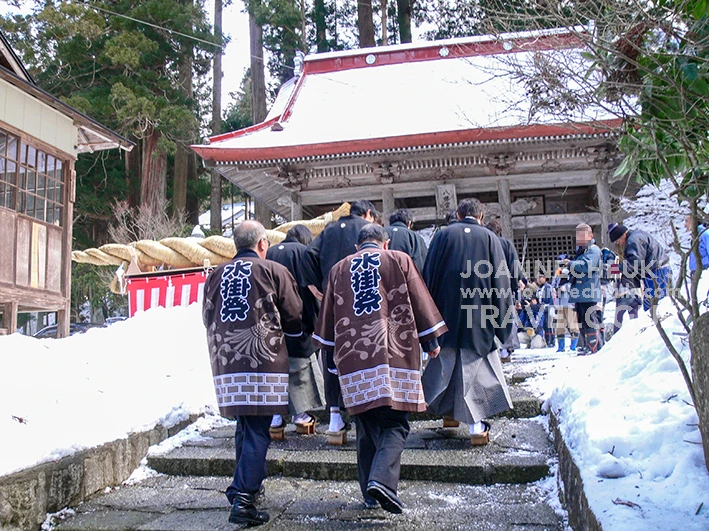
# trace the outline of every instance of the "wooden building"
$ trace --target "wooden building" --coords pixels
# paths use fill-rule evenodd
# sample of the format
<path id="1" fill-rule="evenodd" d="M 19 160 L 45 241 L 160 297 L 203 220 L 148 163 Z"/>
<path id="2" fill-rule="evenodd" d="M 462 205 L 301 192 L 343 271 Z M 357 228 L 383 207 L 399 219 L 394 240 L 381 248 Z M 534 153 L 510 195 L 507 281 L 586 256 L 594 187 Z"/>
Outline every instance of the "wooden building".
<path id="1" fill-rule="evenodd" d="M 307 56 L 296 68 L 296 77 L 284 85 L 264 123 L 214 137 L 206 145 L 192 146 L 211 167 L 287 220 L 315 216 L 344 202 L 362 198 L 372 200 L 383 212 L 385 222 L 393 209 L 407 207 L 414 213 L 418 228 L 441 223 L 461 198 L 474 196 L 487 204 L 488 216 L 499 217 L 505 237 L 515 240 L 519 253 L 527 239 L 526 259 L 548 260 L 574 249 L 574 226 L 583 221 L 594 227 L 598 240 L 608 241 L 603 228 L 611 221 L 613 197 L 622 194 L 625 183 L 614 182 L 613 173 L 620 161 L 615 145 L 620 120 L 606 109 L 591 107 L 567 111 L 545 107 L 535 97 L 535 87 L 517 73 L 544 60 L 581 61 L 579 32 L 552 30 L 543 32 L 510 34 L 500 37 L 477 37 L 364 49 Z"/>
<path id="2" fill-rule="evenodd" d="M 25 69 L 5 38 L 0 33 L 0 310 L 2 314 L 1 334 L 16 332 L 17 313 L 29 311 L 58 311 L 59 337 L 68 336 L 70 298 L 73 203 L 75 191 L 74 163 L 78 154 L 116 148 L 130 150 L 133 144 L 39 88 Z"/>

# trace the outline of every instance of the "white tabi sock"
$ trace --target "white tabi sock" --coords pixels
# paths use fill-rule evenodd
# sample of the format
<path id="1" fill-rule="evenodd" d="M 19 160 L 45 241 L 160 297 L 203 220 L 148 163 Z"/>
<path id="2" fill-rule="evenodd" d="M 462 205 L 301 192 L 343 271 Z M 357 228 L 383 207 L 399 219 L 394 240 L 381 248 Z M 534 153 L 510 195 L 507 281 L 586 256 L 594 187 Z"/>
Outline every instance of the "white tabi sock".
<path id="1" fill-rule="evenodd" d="M 477 435 L 481 434 L 486 431 L 487 428 L 485 424 L 481 421 L 469 425 L 469 429 L 470 435 Z"/>
<path id="2" fill-rule="evenodd" d="M 282 423 L 283 420 L 281 415 L 274 414 L 271 423 L 270 427 L 280 427 Z"/>
<path id="3" fill-rule="evenodd" d="M 294 416 L 293 415 L 292 422 L 295 424 L 304 424 L 310 422 L 311 418 L 309 414 L 307 412 L 303 412 Z"/>
<path id="4" fill-rule="evenodd" d="M 330 421 L 328 430 L 331 432 L 338 432 L 345 428 L 345 424 L 342 419 L 341 414 L 338 408 L 331 408 L 330 413 Z"/>
<path id="5" fill-rule="evenodd" d="M 508 350 L 506 349 L 500 349 L 500 356 L 501 358 L 505 358 L 509 357 L 510 354 Z"/>

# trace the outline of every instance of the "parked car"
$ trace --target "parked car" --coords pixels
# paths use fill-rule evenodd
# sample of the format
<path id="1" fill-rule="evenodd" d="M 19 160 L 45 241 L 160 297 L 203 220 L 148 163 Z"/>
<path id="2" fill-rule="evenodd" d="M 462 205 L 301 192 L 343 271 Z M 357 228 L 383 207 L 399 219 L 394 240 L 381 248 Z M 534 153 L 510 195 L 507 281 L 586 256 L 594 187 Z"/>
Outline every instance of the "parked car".
<path id="1" fill-rule="evenodd" d="M 106 326 L 98 323 L 70 323 L 70 335 L 84 333 L 91 328 L 102 328 Z M 57 338 L 58 325 L 54 324 L 43 328 L 34 334 L 33 337 L 38 338 Z"/>

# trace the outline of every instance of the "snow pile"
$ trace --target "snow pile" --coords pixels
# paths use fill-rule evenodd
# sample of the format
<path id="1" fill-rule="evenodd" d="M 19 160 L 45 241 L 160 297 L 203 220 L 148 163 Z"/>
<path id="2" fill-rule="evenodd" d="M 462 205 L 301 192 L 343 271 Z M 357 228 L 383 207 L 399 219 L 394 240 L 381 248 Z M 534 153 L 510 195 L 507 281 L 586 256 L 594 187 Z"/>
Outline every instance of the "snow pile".
<path id="1" fill-rule="evenodd" d="M 0 338 L 0 431 L 3 435 L 3 450 L 0 454 L 0 476 L 123 437 L 132 432 L 149 429 L 158 424 L 171 426 L 193 414 L 217 410 L 204 328 L 201 321 L 200 306 L 195 304 L 189 307 L 157 308 L 106 328 L 90 329 L 87 333 L 64 339 L 37 339 L 16 334 Z"/>
<path id="2" fill-rule="evenodd" d="M 697 416 L 679 369 L 648 315 L 643 312 L 637 320 L 626 320 L 620 331 L 595 356 L 570 358 L 549 375 L 549 382 L 558 382 L 547 405 L 559 418 L 561 432 L 581 472 L 589 503 L 605 529 L 624 530 L 647 529 L 680 529 L 684 531 L 709 529 L 709 478 L 703 456 Z M 684 331 L 669 300 L 664 298 L 659 307 L 664 326 L 685 361 L 689 361 L 689 349 L 686 338 L 676 334 Z M 704 291 L 709 287 L 708 279 L 703 277 Z"/>

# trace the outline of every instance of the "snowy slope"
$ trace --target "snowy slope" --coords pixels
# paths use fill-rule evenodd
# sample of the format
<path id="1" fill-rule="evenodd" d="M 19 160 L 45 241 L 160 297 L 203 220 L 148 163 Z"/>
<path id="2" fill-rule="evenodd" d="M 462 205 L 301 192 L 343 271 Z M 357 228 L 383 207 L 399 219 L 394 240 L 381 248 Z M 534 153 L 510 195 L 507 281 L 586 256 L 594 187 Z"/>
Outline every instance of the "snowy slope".
<path id="1" fill-rule="evenodd" d="M 63 339 L 36 339 L 18 334 L 0 337 L 0 432 L 2 436 L 2 451 L 0 455 L 0 475 L 5 474 L 126 436 L 130 432 L 152 428 L 157 424 L 172 425 L 195 413 L 217 409 L 205 334 L 198 304 L 187 308 L 155 309 L 106 328 L 90 329 L 87 333 Z"/>

